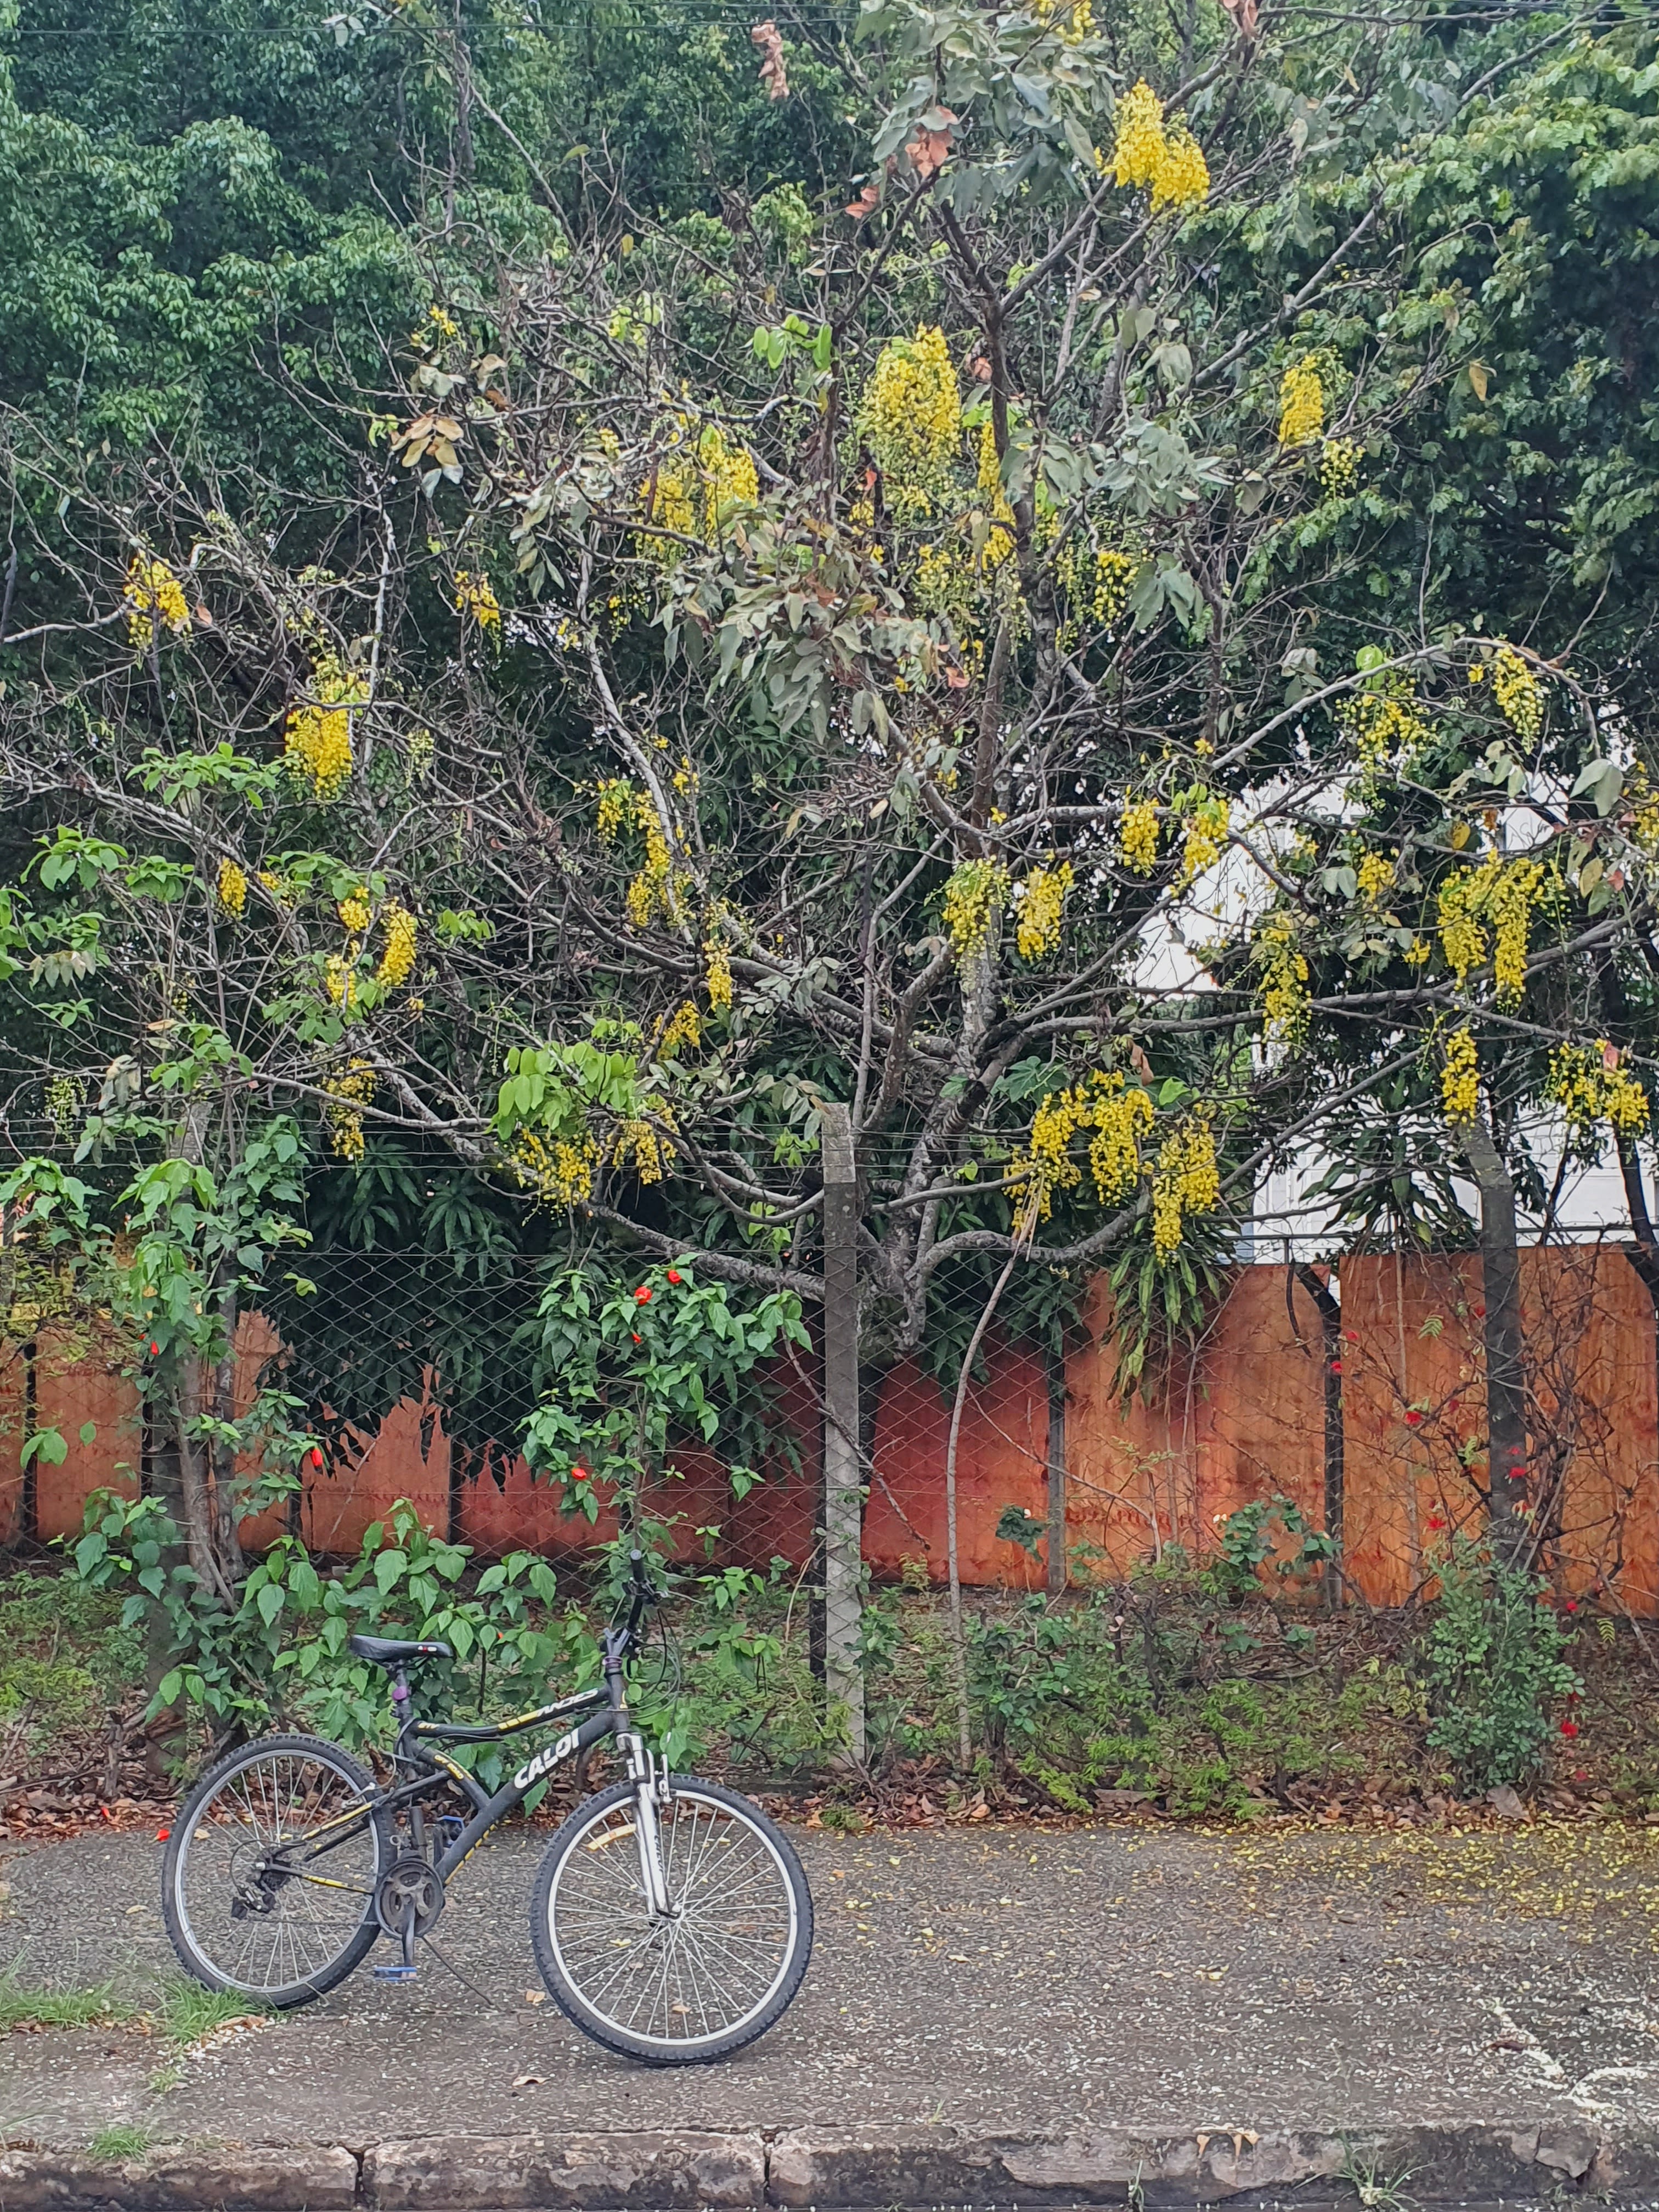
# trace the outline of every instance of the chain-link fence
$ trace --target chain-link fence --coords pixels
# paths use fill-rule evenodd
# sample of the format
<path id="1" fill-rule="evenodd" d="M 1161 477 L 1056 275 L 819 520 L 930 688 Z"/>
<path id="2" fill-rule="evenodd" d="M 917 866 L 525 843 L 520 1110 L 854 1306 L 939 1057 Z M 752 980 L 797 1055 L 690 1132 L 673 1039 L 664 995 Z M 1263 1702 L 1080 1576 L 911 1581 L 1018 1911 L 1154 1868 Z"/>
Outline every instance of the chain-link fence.
<path id="1" fill-rule="evenodd" d="M 1014 1279 L 982 1340 L 962 1395 L 954 1470 L 957 1553 L 962 1582 L 1031 1589 L 1119 1578 L 1174 1547 L 1202 1560 L 1239 1510 L 1279 1497 L 1341 1545 L 1334 1571 L 1304 1583 L 1308 1598 L 1397 1605 L 1422 1592 L 1452 1531 L 1479 1528 L 1484 1510 L 1484 1360 L 1478 1259 L 1385 1255 L 1346 1257 L 1333 1267 L 1237 1267 L 1194 1328 L 1146 1364 L 1137 1390 L 1123 1389 L 1112 1296 L 1103 1279 L 1057 1285 Z M 517 1449 L 526 1417 L 559 1377 L 548 1364 L 539 1310 L 549 1263 L 532 1257 L 333 1248 L 305 1255 L 306 1285 L 289 1282 L 240 1322 L 239 1400 L 246 1407 L 262 1375 L 299 1398 L 325 1447 L 298 1493 L 244 1526 L 250 1547 L 289 1526 L 322 1553 L 351 1552 L 398 1498 L 484 1556 L 520 1547 L 578 1555 L 615 1532 L 608 1506 L 595 1522 L 562 1510 L 561 1489 L 535 1477 Z M 1654 1304 L 1622 1250 L 1578 1243 L 1522 1254 L 1535 1522 L 1542 1554 L 1570 1592 L 1599 1594 L 1642 1616 L 1659 1613 L 1659 1418 Z M 150 1457 L 131 1360 L 93 1304 L 35 1280 L 0 1340 L 0 1540 L 43 1540 L 74 1533 L 92 1490 L 145 1484 Z M 935 1278 L 914 1352 L 868 1304 L 860 1441 L 865 1487 L 862 1558 L 876 1578 L 948 1575 L 950 1437 L 963 1358 L 995 1278 L 978 1261 Z M 760 1384 L 767 1443 L 760 1481 L 738 1498 L 717 1450 L 687 1443 L 647 1504 L 687 1559 L 814 1571 L 824 1520 L 819 1315 L 807 1310 L 815 1347 L 774 1361 Z M 51 1430 L 62 1458 L 22 1447 Z"/>

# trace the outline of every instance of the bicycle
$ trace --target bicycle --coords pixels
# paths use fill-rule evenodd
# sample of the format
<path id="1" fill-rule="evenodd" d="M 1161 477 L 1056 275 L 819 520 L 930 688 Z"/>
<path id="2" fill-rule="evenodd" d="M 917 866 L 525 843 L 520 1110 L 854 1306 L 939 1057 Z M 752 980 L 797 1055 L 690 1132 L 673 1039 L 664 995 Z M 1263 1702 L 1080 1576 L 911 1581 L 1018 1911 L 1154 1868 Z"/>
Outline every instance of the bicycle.
<path id="1" fill-rule="evenodd" d="M 444 1643 L 352 1636 L 351 1651 L 388 1671 L 397 1734 L 386 1787 L 343 1747 L 307 1735 L 263 1737 L 228 1755 L 200 1780 L 170 1828 L 162 1868 L 164 1921 L 179 1959 L 198 1982 L 286 2010 L 337 1986 L 385 1935 L 400 1948 L 397 1962 L 375 1969 L 378 1979 L 414 1979 L 416 1942 L 430 1935 L 443 1910 L 447 1883 L 489 1831 L 562 1764 L 612 1737 L 627 1761 L 627 1778 L 580 1801 L 548 1845 L 532 1891 L 532 1939 L 541 1978 L 568 2020 L 605 2048 L 652 2065 L 715 2061 L 748 2045 L 776 2022 L 799 1990 L 810 1959 L 814 1926 L 811 1893 L 794 1849 L 773 1821 L 744 1797 L 714 1783 L 671 1775 L 629 1724 L 623 1670 L 654 1595 L 635 1553 L 626 1618 L 602 1635 L 603 1682 L 499 1723 L 462 1725 L 414 1718 L 408 1670 L 451 1654 Z M 437 1745 L 504 1741 L 560 1723 L 568 1724 L 492 1795 Z"/>

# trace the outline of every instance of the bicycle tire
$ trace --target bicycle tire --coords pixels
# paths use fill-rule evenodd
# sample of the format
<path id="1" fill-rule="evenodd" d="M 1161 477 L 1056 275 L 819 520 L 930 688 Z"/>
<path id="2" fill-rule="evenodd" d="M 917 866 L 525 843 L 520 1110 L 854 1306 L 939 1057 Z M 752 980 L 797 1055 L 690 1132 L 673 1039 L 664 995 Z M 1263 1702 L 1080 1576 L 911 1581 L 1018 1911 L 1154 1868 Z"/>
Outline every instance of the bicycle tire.
<path id="1" fill-rule="evenodd" d="M 620 1782 L 584 1801 L 558 1829 L 538 1867 L 532 1902 L 532 1942 L 542 1979 L 568 2019 L 591 2039 L 617 2054 L 656 2067 L 714 2063 L 744 2047 L 775 2026 L 799 1990 L 810 1961 L 813 1936 L 813 1906 L 805 1876 L 792 1844 L 773 1820 L 746 1798 L 720 1785 L 691 1778 L 673 1778 L 671 1808 L 663 1814 L 665 1869 L 672 1891 L 678 1873 L 690 1872 L 692 1888 L 708 1887 L 707 1871 L 719 1848 L 706 1839 L 696 1861 L 696 1819 L 728 1823 L 759 1844 L 757 1864 L 779 1894 L 760 1895 L 743 1909 L 766 1923 L 763 1937 L 711 1920 L 712 1896 L 698 1919 L 689 1915 L 665 1940 L 661 1927 L 650 1922 L 635 1850 L 607 1871 L 609 1903 L 635 1932 L 610 1936 L 581 1920 L 596 1911 L 570 1888 L 578 1853 L 630 1838 L 633 1828 L 612 1817 L 635 1808 L 635 1784 Z M 736 2020 L 692 2034 L 686 1995 L 697 2001 L 697 1960 L 690 1955 L 701 1944 L 763 1946 L 781 1924 L 787 1929 L 769 1977 Z M 652 1954 L 651 1973 L 663 1983 L 664 2013 L 685 2014 L 687 2031 L 645 2032 L 599 2002 L 582 1953 L 590 1960 L 602 1960 L 614 1985 L 619 1954 L 632 1953 L 620 1971 Z M 677 1866 L 675 1838 L 682 1809 L 695 1814 L 690 1839 Z M 672 2005 L 666 2002 L 671 1978 L 681 1995 Z"/>
<path id="2" fill-rule="evenodd" d="M 371 1864 L 359 1883 L 338 1886 L 348 1895 L 362 1886 L 364 1908 L 353 1928 L 349 1906 L 340 1915 L 342 1939 L 329 1955 L 313 1961 L 307 1953 L 302 1969 L 285 1981 L 260 1980 L 236 1970 L 240 1961 L 213 1954 L 216 1946 L 198 1920 L 205 1921 L 214 1885 L 211 1870 L 204 1864 L 195 1903 L 191 1856 L 198 1845 L 227 1844 L 230 1868 L 258 1851 L 258 1819 L 254 1807 L 257 1791 L 249 1777 L 268 1762 L 274 1776 L 286 1761 L 292 1775 L 308 1765 L 334 1778 L 349 1805 L 350 1792 L 372 1800 L 377 1786 L 371 1773 L 345 1749 L 313 1735 L 276 1735 L 256 1740 L 224 1758 L 203 1776 L 173 1818 L 162 1863 L 162 1909 L 166 1930 L 185 1971 L 208 1989 L 245 1993 L 262 2004 L 287 2011 L 321 1996 L 343 1980 L 366 1957 L 380 1934 L 374 1905 L 375 1884 L 390 1858 L 386 1818 L 365 1805 Z M 263 1919 L 275 1928 L 270 1960 L 275 1969 L 287 1935 L 290 1964 L 301 1969 L 301 1921 L 257 1876 L 252 1885 L 266 1897 L 250 1911 L 244 1902 L 250 1885 L 245 1877 L 233 1887 L 227 1917 Z M 216 1800 L 234 1808 L 234 1800 L 227 1794 L 240 1778 L 247 1817 L 241 1825 L 252 1831 L 238 1842 L 235 1822 L 224 1814 L 216 1823 L 210 1814 Z M 256 1950 L 266 1931 L 256 1926 L 241 1942 L 244 1952 Z M 275 1826 L 282 1827 L 280 1798 L 259 1797 L 274 1808 Z M 297 1783 L 291 1785 L 291 1802 L 298 1802 Z"/>

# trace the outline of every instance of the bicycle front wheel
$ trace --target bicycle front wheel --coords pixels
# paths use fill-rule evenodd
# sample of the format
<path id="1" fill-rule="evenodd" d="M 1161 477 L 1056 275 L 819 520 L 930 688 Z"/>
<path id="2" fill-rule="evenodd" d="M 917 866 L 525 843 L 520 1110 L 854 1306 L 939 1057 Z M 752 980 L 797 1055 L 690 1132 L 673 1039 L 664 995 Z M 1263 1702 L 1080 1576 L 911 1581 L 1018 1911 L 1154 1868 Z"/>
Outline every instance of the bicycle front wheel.
<path id="1" fill-rule="evenodd" d="M 814 1924 L 811 1896 L 798 1856 L 777 1826 L 745 1798 L 711 1783 L 675 1778 L 669 1804 L 656 1813 L 669 1914 L 653 1915 L 641 1870 L 635 1785 L 618 1783 L 581 1804 L 558 1831 L 539 1869 L 532 1903 L 532 1940 L 542 1978 L 568 2019 L 605 2047 L 649 2063 L 668 2065 L 712 2062 L 745 2046 L 774 2024 L 797 1993 L 810 1959 Z"/>
<path id="2" fill-rule="evenodd" d="M 307 1735 L 263 1738 L 231 1754 L 204 1775 L 173 1823 L 163 1862 L 163 1913 L 168 1935 L 185 1970 L 210 1989 L 246 1993 L 250 1999 L 276 2008 L 297 2007 L 336 1985 L 360 1963 L 377 1938 L 374 1893 L 389 1854 L 385 1823 L 375 1809 L 376 1788 L 370 1772 L 341 1747 Z"/>

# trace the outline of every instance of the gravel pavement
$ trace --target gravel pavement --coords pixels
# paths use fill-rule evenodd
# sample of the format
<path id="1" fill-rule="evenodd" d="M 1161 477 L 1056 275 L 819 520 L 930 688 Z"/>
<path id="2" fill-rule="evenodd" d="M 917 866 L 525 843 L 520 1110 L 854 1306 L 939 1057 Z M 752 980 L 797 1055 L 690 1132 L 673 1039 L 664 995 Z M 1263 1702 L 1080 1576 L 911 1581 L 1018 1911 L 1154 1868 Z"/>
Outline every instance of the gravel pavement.
<path id="1" fill-rule="evenodd" d="M 976 1828 L 844 1837 L 796 1832 L 818 1909 L 818 1942 L 803 1993 L 779 2027 L 739 2057 L 712 2068 L 647 2072 L 592 2046 L 541 1996 L 528 1938 L 527 1900 L 543 1831 L 500 1831 L 458 1876 L 438 1936 L 467 1987 L 427 1951 L 413 1988 L 377 1985 L 368 1970 L 305 2010 L 173 2062 L 157 2038 L 133 2027 L 0 2036 L 0 2134 L 68 2149 L 120 2123 L 173 2140 L 363 2143 L 434 2130 L 459 2135 L 586 2130 L 943 2127 L 1042 2137 L 1087 2126 L 1229 2130 L 1480 2122 L 1651 2127 L 1659 2121 L 1658 1833 L 1586 1826 L 1454 1834 L 1274 1830 L 1218 1834 L 1115 1826 L 1056 1833 L 986 1824 Z M 147 1838 L 113 1834 L 12 1850 L 1 1860 L 0 1964 L 21 1984 L 59 1987 L 113 1980 L 140 2000 L 173 1966 L 158 1908 L 159 1849 Z"/>

